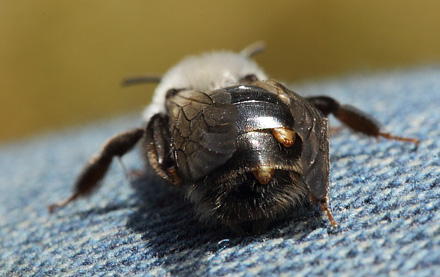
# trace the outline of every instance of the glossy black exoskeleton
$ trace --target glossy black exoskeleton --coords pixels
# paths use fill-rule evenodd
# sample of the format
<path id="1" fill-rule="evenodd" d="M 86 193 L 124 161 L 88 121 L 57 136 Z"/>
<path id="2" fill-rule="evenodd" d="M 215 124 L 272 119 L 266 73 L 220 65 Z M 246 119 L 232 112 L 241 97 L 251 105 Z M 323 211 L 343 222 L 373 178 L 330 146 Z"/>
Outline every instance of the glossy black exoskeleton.
<path id="1" fill-rule="evenodd" d="M 327 119 L 316 109 L 301 97 L 274 81 L 258 82 L 230 87 L 204 93 L 189 91 L 182 91 L 167 99 L 168 114 L 154 116 L 147 128 L 147 151 L 150 161 L 157 173 L 173 184 L 184 184 L 188 186 L 187 197 L 194 205 L 197 213 L 203 221 L 219 222 L 241 232 L 245 229 L 257 232 L 263 230 L 272 220 L 287 216 L 310 193 L 311 198 L 322 203 L 328 213 L 327 202 L 329 175 L 329 147 Z M 164 150 L 171 155 L 161 157 L 157 153 L 157 149 Z M 161 143 L 170 137 L 172 143 Z"/>
<path id="2" fill-rule="evenodd" d="M 74 194 L 61 203 L 50 206 L 51 211 L 91 192 L 103 177 L 114 157 L 121 157 L 140 140 L 148 163 L 161 178 L 174 185 L 184 187 L 187 197 L 194 205 L 197 214 L 202 221 L 225 225 L 239 233 L 264 231 L 272 221 L 289 216 L 307 196 L 313 204 L 319 204 L 333 227 L 337 225 L 328 207 L 329 181 L 329 131 L 327 115 L 332 114 L 351 129 L 370 136 L 407 141 L 417 144 L 419 140 L 397 137 L 380 131 L 379 124 L 364 113 L 348 105 L 340 105 L 336 100 L 324 96 L 303 98 L 274 80 L 259 80 L 255 74 L 246 74 L 239 78 L 238 84 L 203 91 L 190 87 L 172 87 L 167 90 L 163 111 L 153 115 L 145 128 L 138 128 L 116 135 L 107 141 L 98 155 L 91 159 L 77 179 Z"/>

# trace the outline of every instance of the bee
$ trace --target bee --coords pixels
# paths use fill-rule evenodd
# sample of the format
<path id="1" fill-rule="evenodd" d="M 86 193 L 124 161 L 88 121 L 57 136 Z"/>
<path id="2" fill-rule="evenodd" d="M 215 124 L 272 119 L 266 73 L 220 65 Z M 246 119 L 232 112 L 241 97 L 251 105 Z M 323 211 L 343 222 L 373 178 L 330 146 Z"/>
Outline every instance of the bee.
<path id="1" fill-rule="evenodd" d="M 264 71 L 250 58 L 265 49 L 264 43 L 255 43 L 239 53 L 227 52 L 214 52 L 186 58 L 168 71 L 163 77 L 145 76 L 130 78 L 123 82 L 127 85 L 155 81 L 159 82 L 154 94 L 153 101 L 144 111 L 145 126 L 126 131 L 109 138 L 104 144 L 100 152 L 91 158 L 77 178 L 72 196 L 49 207 L 50 212 L 92 192 L 97 187 L 107 171 L 113 159 L 121 157 L 137 144 L 141 143 L 146 163 L 167 183 L 185 189 L 186 198 L 193 204 L 198 218 L 202 221 L 226 226 L 238 233 L 262 233 L 273 222 L 287 217 L 308 198 L 312 204 L 319 205 L 333 227 L 338 226 L 329 208 L 329 134 L 328 117 L 330 113 L 352 130 L 372 137 L 398 140 L 418 144 L 418 139 L 401 137 L 380 131 L 380 124 L 365 113 L 349 105 L 343 105 L 334 99 L 326 96 L 302 97 L 276 81 L 268 78 Z"/>

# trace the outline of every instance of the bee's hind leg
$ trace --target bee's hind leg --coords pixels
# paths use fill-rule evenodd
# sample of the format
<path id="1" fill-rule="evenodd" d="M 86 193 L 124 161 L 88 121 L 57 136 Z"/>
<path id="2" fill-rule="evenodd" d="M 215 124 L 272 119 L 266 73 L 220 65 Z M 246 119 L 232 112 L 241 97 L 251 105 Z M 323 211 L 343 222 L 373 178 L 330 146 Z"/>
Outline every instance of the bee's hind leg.
<path id="1" fill-rule="evenodd" d="M 371 136 L 378 138 L 381 137 L 391 140 L 395 140 L 414 143 L 417 149 L 419 143 L 419 139 L 396 136 L 389 133 L 382 132 L 380 123 L 364 112 L 350 105 L 342 105 L 333 98 L 325 96 L 318 96 L 314 97 L 308 97 L 305 99 L 326 116 L 332 114 L 340 121 L 352 130 Z"/>

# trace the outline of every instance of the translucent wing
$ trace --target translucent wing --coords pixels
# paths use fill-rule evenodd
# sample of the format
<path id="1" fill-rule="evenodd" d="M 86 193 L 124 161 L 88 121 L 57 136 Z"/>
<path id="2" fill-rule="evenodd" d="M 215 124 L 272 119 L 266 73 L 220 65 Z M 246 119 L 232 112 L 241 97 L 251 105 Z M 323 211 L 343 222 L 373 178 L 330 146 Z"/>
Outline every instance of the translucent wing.
<path id="1" fill-rule="evenodd" d="M 216 168 L 224 164 L 232 156 L 236 149 L 236 139 L 238 134 L 236 124 L 238 116 L 237 108 L 231 102 L 231 95 L 224 90 L 221 89 L 209 92 L 203 92 L 188 90 L 181 91 L 168 98 L 167 105 L 170 117 L 170 127 L 173 150 L 178 168 L 186 177 L 195 180 L 199 179 L 208 174 Z"/>

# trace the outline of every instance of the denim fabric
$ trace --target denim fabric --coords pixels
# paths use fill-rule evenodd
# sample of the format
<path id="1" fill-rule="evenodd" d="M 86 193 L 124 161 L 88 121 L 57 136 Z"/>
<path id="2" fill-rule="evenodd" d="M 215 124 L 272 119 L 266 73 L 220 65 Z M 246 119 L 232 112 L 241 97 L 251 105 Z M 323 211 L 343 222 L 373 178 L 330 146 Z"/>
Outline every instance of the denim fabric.
<path id="1" fill-rule="evenodd" d="M 191 206 L 185 202 L 180 192 L 162 183 L 151 174 L 128 183 L 118 162 L 113 164 L 99 191 L 89 198 L 79 200 L 49 216 L 47 209 L 48 205 L 69 195 L 73 180 L 86 161 L 99 150 L 103 141 L 111 134 L 141 125 L 140 116 L 131 115 L 79 128 L 74 128 L 2 145 L 0 151 L 0 275 L 114 275 L 118 274 L 157 275 L 261 275 L 272 274 L 325 275 L 395 275 L 432 276 L 440 273 L 440 67 L 428 67 L 370 75 L 359 75 L 331 80 L 293 85 L 295 91 L 307 94 L 333 96 L 342 102 L 354 105 L 371 114 L 383 123 L 384 129 L 395 134 L 418 138 L 422 141 L 417 152 L 411 143 L 373 139 L 356 135 L 344 130 L 331 137 L 331 167 L 330 206 L 341 228 L 333 230 L 318 208 L 307 206 L 300 208 L 296 214 L 259 236 L 238 237 L 226 230 L 203 226 L 194 217 Z M 142 169 L 143 164 L 137 150 L 122 158 L 128 169 Z"/>

